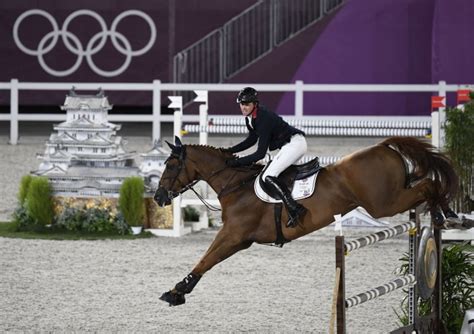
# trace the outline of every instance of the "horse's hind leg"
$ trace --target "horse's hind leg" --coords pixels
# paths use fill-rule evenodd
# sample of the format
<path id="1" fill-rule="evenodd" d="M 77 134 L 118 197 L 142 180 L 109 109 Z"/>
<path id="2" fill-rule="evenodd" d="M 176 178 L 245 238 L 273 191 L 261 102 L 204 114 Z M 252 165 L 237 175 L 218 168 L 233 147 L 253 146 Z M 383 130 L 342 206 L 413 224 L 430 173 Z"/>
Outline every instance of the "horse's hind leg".
<path id="1" fill-rule="evenodd" d="M 212 268 L 213 266 L 226 259 L 240 250 L 248 248 L 253 243 L 250 241 L 244 241 L 234 230 L 233 232 L 227 231 L 225 224 L 205 254 L 191 272 L 171 290 L 163 294 L 160 298 L 162 300 L 169 303 L 170 306 L 180 305 L 185 303 L 185 299 L 184 295 L 190 293 L 197 284 L 203 274 Z"/>
<path id="2" fill-rule="evenodd" d="M 419 205 L 428 200 L 429 195 L 433 186 L 433 181 L 429 179 L 425 179 L 410 188 L 402 189 L 392 193 L 389 199 L 385 199 L 383 203 L 379 202 L 375 202 L 375 205 L 369 208 L 365 206 L 363 207 L 375 218 L 386 217 L 395 215 L 395 214 L 404 212 Z"/>

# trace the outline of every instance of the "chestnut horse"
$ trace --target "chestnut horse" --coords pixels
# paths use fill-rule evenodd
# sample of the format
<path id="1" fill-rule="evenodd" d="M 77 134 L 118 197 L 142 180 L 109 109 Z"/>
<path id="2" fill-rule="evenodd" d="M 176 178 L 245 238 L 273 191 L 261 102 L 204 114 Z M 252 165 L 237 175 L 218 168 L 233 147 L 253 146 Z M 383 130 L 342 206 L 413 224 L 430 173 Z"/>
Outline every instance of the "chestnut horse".
<path id="1" fill-rule="evenodd" d="M 426 209 L 442 218 L 441 210 L 445 213 L 452 212 L 447 205 L 457 191 L 458 179 L 448 158 L 435 150 L 430 144 L 418 139 L 409 137 L 391 137 L 376 145 L 360 150 L 321 170 L 317 179 L 315 192 L 312 196 L 300 201 L 309 211 L 295 228 L 282 227 L 283 236 L 288 240 L 293 240 L 333 223 L 335 214 L 345 214 L 359 206 L 364 207 L 373 218 L 392 216 L 404 212 L 426 202 Z M 222 210 L 223 225 L 208 250 L 189 274 L 171 290 L 159 297 L 173 306 L 182 304 L 186 301 L 184 295 L 190 293 L 202 276 L 215 265 L 239 251 L 247 248 L 254 243 L 274 243 L 278 231 L 275 224 L 274 205 L 259 200 L 255 194 L 253 183 L 256 176 L 262 169 L 261 165 L 233 168 L 227 167 L 225 161 L 234 155 L 221 149 L 199 145 L 182 145 L 177 137 L 174 145 L 168 143 L 172 151 L 155 195 L 156 202 L 161 206 L 170 204 L 172 198 L 189 189 L 199 180 L 205 180 L 217 194 Z M 282 220 L 287 221 L 287 212 L 283 209 Z"/>

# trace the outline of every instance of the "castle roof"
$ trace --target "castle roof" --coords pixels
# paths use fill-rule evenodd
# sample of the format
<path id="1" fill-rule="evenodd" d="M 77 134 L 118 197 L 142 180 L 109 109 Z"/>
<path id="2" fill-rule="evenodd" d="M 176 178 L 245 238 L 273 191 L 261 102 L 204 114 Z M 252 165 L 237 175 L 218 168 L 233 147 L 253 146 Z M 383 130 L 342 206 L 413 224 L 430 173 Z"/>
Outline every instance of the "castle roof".
<path id="1" fill-rule="evenodd" d="M 167 149 L 162 146 L 161 140 L 155 140 L 153 147 L 153 148 L 145 153 L 141 154 L 142 157 L 162 156 L 166 156 L 166 157 L 170 155 L 170 150 Z"/>
<path id="2" fill-rule="evenodd" d="M 113 136 L 109 139 L 104 137 L 100 135 L 95 135 L 89 138 L 86 138 L 82 140 L 70 135 L 69 133 L 63 133 L 61 134 L 52 134 L 47 145 L 50 146 L 54 146 L 57 144 L 64 144 L 64 146 L 71 146 L 67 144 L 75 144 L 72 146 L 77 146 L 77 144 L 88 146 L 110 146 L 114 144 L 119 145 L 121 141 L 121 137 L 117 137 Z"/>
<path id="3" fill-rule="evenodd" d="M 44 160 L 58 162 L 67 162 L 69 161 L 71 157 L 67 154 L 62 151 L 55 151 L 54 153 L 48 154 L 37 154 L 37 158 Z"/>
<path id="4" fill-rule="evenodd" d="M 104 154 L 104 155 L 99 154 L 89 155 L 91 154 L 86 154 L 82 155 L 82 154 L 75 153 L 72 157 L 71 159 L 73 160 L 86 161 L 103 161 L 101 162 L 108 161 L 108 162 L 115 161 L 121 161 L 134 158 L 132 154 L 124 154 L 112 155 L 114 156 Z"/>
<path id="5" fill-rule="evenodd" d="M 63 110 L 87 110 L 94 111 L 109 110 L 113 107 L 109 104 L 108 99 L 104 94 L 103 90 L 101 88 L 98 94 L 93 95 L 81 94 L 77 94 L 74 87 L 66 96 L 64 104 L 61 108 Z"/>
<path id="6" fill-rule="evenodd" d="M 100 123 L 95 123 L 86 118 L 82 117 L 71 121 L 67 121 L 54 125 L 54 130 L 86 130 L 90 129 L 96 131 L 106 131 L 119 130 L 122 126 L 108 122 Z"/>
<path id="7" fill-rule="evenodd" d="M 44 175 L 65 175 L 67 172 L 68 171 L 56 165 L 54 165 L 54 166 L 46 170 L 37 170 L 30 172 L 32 173 L 39 176 Z"/>
<path id="8" fill-rule="evenodd" d="M 139 170 L 138 167 L 126 167 L 104 168 L 91 168 L 83 166 L 73 166 L 69 167 L 67 171 L 57 166 L 55 166 L 47 170 L 41 171 L 34 171 L 35 174 L 40 175 L 47 175 L 50 179 L 54 179 L 55 177 L 75 179 L 93 179 L 97 178 L 104 179 L 123 178 L 131 176 L 135 176 L 139 174 Z"/>

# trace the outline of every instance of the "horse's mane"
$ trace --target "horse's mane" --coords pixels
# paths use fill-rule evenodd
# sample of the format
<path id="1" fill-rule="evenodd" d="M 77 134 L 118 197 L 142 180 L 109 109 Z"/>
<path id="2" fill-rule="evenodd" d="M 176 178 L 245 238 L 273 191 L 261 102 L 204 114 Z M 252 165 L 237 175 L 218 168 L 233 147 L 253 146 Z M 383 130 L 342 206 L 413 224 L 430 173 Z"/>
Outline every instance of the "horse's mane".
<path id="1" fill-rule="evenodd" d="M 230 152 L 227 152 L 219 148 L 210 145 L 196 144 L 186 144 L 185 146 L 190 147 L 188 148 L 193 148 L 199 151 L 203 151 L 217 156 L 225 160 L 231 158 L 235 158 L 239 157 L 235 154 Z M 263 169 L 264 165 L 256 163 L 251 164 L 253 165 L 245 166 L 241 167 L 243 168 L 247 168 L 250 170 L 259 170 Z"/>
<path id="2" fill-rule="evenodd" d="M 229 153 L 231 152 L 226 152 L 216 147 L 210 145 L 196 144 L 188 144 L 184 146 L 197 149 L 198 151 L 202 151 L 209 152 L 212 154 L 216 154 L 221 157 L 226 158 L 235 157 L 235 154 Z"/>

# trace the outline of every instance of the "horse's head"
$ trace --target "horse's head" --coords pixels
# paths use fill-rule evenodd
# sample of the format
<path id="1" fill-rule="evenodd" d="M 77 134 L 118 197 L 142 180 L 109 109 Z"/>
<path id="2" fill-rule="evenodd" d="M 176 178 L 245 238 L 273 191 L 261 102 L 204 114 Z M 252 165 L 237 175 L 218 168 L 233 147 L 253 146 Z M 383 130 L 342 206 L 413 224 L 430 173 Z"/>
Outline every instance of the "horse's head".
<path id="1" fill-rule="evenodd" d="M 179 138 L 175 136 L 175 145 L 167 143 L 171 149 L 171 154 L 165 162 L 166 167 L 161 177 L 158 188 L 155 193 L 154 198 L 158 205 L 162 206 L 171 204 L 171 200 L 176 197 L 181 193 L 188 189 L 190 185 L 194 184 L 195 178 L 194 173 L 190 173 L 187 168 L 186 149 L 182 144 Z"/>

